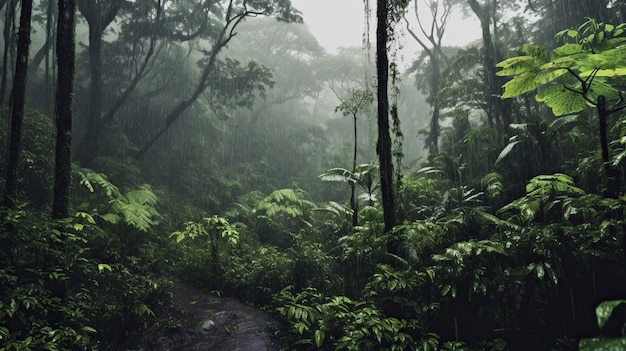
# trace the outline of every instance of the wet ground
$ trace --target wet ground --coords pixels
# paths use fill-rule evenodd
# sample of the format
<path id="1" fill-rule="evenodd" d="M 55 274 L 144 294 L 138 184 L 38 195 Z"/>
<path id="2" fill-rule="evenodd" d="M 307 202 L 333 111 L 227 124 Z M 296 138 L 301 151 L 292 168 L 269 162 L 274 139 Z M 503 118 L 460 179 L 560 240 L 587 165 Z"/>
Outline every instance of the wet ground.
<path id="1" fill-rule="evenodd" d="M 139 349 L 149 351 L 202 351 L 206 350 L 219 351 L 274 351 L 279 349 L 275 334 L 279 327 L 278 323 L 267 313 L 243 304 L 237 300 L 230 298 L 213 296 L 193 287 L 183 283 L 176 283 L 173 289 L 173 300 L 175 309 L 172 313 L 171 319 L 179 322 L 177 326 L 166 328 L 152 328 L 147 330 L 137 341 Z"/>

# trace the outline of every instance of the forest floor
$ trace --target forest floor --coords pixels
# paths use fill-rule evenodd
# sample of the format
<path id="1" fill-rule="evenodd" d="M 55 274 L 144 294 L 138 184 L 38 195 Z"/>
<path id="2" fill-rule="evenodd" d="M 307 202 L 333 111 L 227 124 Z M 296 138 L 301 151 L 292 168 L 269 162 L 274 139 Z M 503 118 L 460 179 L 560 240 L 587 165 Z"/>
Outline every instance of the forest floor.
<path id="1" fill-rule="evenodd" d="M 233 298 L 215 296 L 202 291 L 185 283 L 176 282 L 172 290 L 174 307 L 173 311 L 165 312 L 166 316 L 158 316 L 162 320 L 176 321 L 172 327 L 153 327 L 145 331 L 136 341 L 136 346 L 141 350 L 168 351 L 202 351 L 207 350 L 222 351 L 274 351 L 279 349 L 278 342 L 275 337 L 275 333 L 280 327 L 279 323 L 267 313 L 244 304 Z"/>

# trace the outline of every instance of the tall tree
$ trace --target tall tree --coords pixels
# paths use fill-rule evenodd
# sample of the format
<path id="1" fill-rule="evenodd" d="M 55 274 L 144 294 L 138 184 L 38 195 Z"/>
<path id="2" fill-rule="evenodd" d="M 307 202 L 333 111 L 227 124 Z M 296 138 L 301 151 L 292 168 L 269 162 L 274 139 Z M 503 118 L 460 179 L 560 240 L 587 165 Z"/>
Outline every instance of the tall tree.
<path id="1" fill-rule="evenodd" d="M 90 87 L 88 117 L 84 141 L 81 146 L 81 151 L 79 154 L 79 160 L 83 166 L 90 167 L 97 151 L 99 143 L 101 123 L 103 87 L 102 80 L 102 49 L 104 32 L 117 16 L 125 0 L 77 0 L 78 8 L 88 24 L 89 30 L 89 43 L 88 47 L 89 57 Z"/>
<path id="2" fill-rule="evenodd" d="M 69 211 L 69 196 L 71 168 L 72 117 L 72 99 L 74 84 L 75 62 L 75 14 L 76 0 L 59 0 L 58 8 L 59 16 L 57 31 L 57 55 L 58 77 L 56 100 L 56 125 L 57 129 L 56 138 L 55 169 L 54 201 L 52 214 L 53 218 L 63 218 L 67 216 Z"/>
<path id="3" fill-rule="evenodd" d="M 441 85 L 442 75 L 442 71 L 448 58 L 442 49 L 442 40 L 445 32 L 449 17 L 453 9 L 452 5 L 449 1 L 427 0 L 422 4 L 430 10 L 430 19 L 425 19 L 431 21 L 430 25 L 425 25 L 424 21 L 420 15 L 422 12 L 419 5 L 421 0 L 414 0 L 413 13 L 419 27 L 420 34 L 411 28 L 409 20 L 404 17 L 407 29 L 410 35 L 420 46 L 428 58 L 428 63 L 430 72 L 430 76 L 427 83 L 428 89 L 428 101 L 432 108 L 432 112 L 430 124 L 430 130 L 427 144 L 430 154 L 433 155 L 438 153 L 438 143 L 440 132 L 439 117 L 440 119 L 440 104 L 437 98 L 437 94 Z"/>
<path id="4" fill-rule="evenodd" d="M 9 152 L 7 166 L 7 173 L 4 200 L 4 206 L 10 209 L 15 208 L 17 203 L 17 185 L 18 177 L 17 170 L 21 148 L 21 134 L 25 103 L 26 88 L 29 54 L 31 24 L 32 4 L 32 0 L 22 0 L 21 5 L 20 24 L 18 37 L 17 58 L 14 78 L 13 83 L 11 105 L 11 126 L 9 140 Z"/>
<path id="5" fill-rule="evenodd" d="M 500 61 L 502 57 L 497 41 L 498 16 L 499 0 L 487 0 L 482 4 L 477 0 L 467 0 L 468 4 L 475 15 L 479 19 L 482 33 L 482 41 L 483 47 L 482 52 L 484 79 L 488 98 L 486 111 L 489 124 L 495 127 L 499 130 L 504 130 L 511 122 L 511 112 L 510 101 L 504 100 L 500 98 L 503 92 L 502 87 L 505 81 L 496 75 L 496 63 Z"/>
<path id="6" fill-rule="evenodd" d="M 0 83 L 0 105 L 4 105 L 4 100 L 6 96 L 6 88 L 8 83 L 7 79 L 8 75 L 10 50 L 12 41 L 12 30 L 14 23 L 16 4 L 17 6 L 17 0 L 9 0 L 7 7 L 5 11 L 5 16 L 3 34 L 4 47 L 3 52 L 2 73 L 2 77 Z"/>
<path id="7" fill-rule="evenodd" d="M 389 39 L 389 9 L 387 0 L 377 0 L 376 60 L 377 72 L 377 86 L 378 116 L 377 120 L 378 130 L 378 138 L 377 151 L 379 156 L 382 198 L 384 217 L 384 228 L 385 232 L 389 232 L 393 229 L 395 222 L 393 187 L 393 163 L 391 145 L 391 139 L 389 131 L 389 103 L 388 90 L 389 62 L 387 50 Z"/>

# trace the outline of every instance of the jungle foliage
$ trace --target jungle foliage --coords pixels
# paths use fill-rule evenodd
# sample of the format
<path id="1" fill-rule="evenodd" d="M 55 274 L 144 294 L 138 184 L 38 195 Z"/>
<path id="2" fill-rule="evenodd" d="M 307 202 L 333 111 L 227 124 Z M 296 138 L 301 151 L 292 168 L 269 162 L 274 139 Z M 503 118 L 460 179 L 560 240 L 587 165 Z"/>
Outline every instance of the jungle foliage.
<path id="1" fill-rule="evenodd" d="M 0 350 L 136 349 L 133 340 L 149 327 L 175 330 L 180 321 L 173 317 L 171 286 L 182 280 L 213 294 L 232 296 L 273 313 L 282 324 L 276 341 L 283 350 L 604 350 L 623 348 L 626 341 L 626 197 L 623 185 L 626 153 L 625 79 L 626 24 L 618 23 L 625 6 L 621 1 L 413 1 L 385 2 L 390 15 L 383 23 L 396 26 L 404 11 L 427 7 L 436 19 L 433 29 L 421 28 L 423 54 L 400 81 L 397 57 L 391 53 L 391 143 L 394 148 L 393 207 L 382 195 L 373 91 L 370 85 L 373 61 L 367 50 L 343 48 L 328 54 L 301 23 L 301 15 L 288 0 L 222 1 L 162 0 L 118 1 L 78 1 L 77 28 L 74 161 L 69 178 L 69 217 L 53 218 L 55 122 L 49 99 L 55 79 L 52 24 L 57 20 L 52 1 L 34 1 L 32 50 L 18 164 L 9 166 L 5 157 L 0 158 L 0 178 L 16 170 L 18 176 L 10 191 L 13 203 L 0 211 Z M 449 15 L 454 9 L 480 20 L 482 40 L 461 49 L 441 45 Z M 18 1 L 0 1 L 4 28 L 5 56 L 0 96 L 10 87 Z M 11 130 L 0 128 L 0 153 L 9 155 Z M 0 120 L 8 127 L 14 111 L 3 105 Z M 392 209 L 396 224 L 388 229 L 388 209 Z M 522 15 L 524 11 L 534 14 L 535 22 Z M 417 135 L 427 138 L 419 147 Z"/>

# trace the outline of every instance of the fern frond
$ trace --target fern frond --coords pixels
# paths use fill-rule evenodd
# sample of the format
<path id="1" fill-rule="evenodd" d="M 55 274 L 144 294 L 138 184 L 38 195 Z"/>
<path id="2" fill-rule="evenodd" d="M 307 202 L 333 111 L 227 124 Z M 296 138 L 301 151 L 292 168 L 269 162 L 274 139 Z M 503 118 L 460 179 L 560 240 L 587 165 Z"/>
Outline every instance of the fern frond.
<path id="1" fill-rule="evenodd" d="M 80 184 L 86 187 L 90 191 L 88 192 L 94 193 L 98 187 L 105 191 L 106 196 L 110 198 L 114 198 L 120 195 L 119 189 L 113 184 L 112 184 L 104 174 L 95 172 L 89 169 L 80 169 L 75 171 L 80 178 Z"/>
<path id="2" fill-rule="evenodd" d="M 121 195 L 116 199 L 110 201 L 111 206 L 113 213 L 119 215 L 127 225 L 140 231 L 147 232 L 153 226 L 158 224 L 158 220 L 161 216 L 156 209 L 157 197 L 152 191 L 149 185 L 143 185 L 138 189 L 130 191 L 123 195 Z"/>

